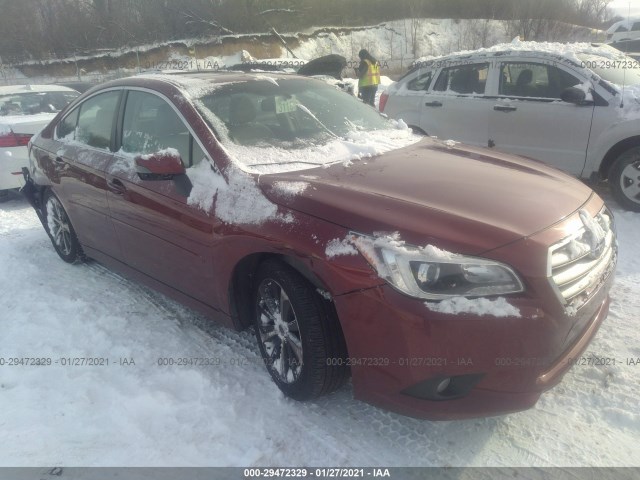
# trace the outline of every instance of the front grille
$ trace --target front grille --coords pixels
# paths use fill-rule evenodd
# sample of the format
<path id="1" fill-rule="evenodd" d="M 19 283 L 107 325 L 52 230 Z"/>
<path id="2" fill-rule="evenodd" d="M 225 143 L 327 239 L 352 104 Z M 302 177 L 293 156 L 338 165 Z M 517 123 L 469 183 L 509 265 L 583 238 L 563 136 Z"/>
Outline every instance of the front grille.
<path id="1" fill-rule="evenodd" d="M 593 218 L 584 209 L 580 214 L 583 226 L 572 234 L 550 248 L 549 253 L 549 267 L 551 283 L 564 305 L 567 313 L 573 314 L 588 301 L 610 275 L 615 268 L 617 257 L 617 245 L 612 215 L 606 207 Z"/>

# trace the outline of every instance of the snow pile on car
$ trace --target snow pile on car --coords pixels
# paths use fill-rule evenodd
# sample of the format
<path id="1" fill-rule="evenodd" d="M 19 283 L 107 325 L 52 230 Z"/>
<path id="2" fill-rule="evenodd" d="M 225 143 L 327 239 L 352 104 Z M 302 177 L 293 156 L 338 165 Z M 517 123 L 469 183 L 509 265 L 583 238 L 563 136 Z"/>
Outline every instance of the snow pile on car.
<path id="1" fill-rule="evenodd" d="M 204 161 L 194 167 L 186 170 L 186 172 L 192 184 L 192 189 L 188 198 L 188 204 L 196 206 L 206 212 L 210 212 L 215 201 L 215 216 L 227 224 L 245 225 L 249 224 L 258 225 L 271 220 L 290 222 L 294 219 L 289 215 L 278 214 L 278 207 L 267 199 L 257 185 L 254 179 L 248 174 L 234 167 L 230 167 L 227 171 L 228 181 L 220 174 L 215 172 L 208 161 Z"/>
<path id="2" fill-rule="evenodd" d="M 225 148 L 236 163 L 242 164 L 244 169 L 252 173 L 262 174 L 287 172 L 323 166 L 327 167 L 336 163 L 341 163 L 347 167 L 354 161 L 369 158 L 411 145 L 420 141 L 422 137 L 416 135 L 402 122 L 395 122 L 396 129 L 382 130 L 369 132 L 363 131 L 354 131 L 343 138 L 336 138 L 324 144 L 314 144 L 306 148 L 291 150 L 277 147 L 243 146 L 231 143 L 225 144 Z"/>
<path id="3" fill-rule="evenodd" d="M 344 239 L 335 238 L 329 241 L 325 250 L 325 254 L 327 258 L 331 259 L 338 256 L 342 256 L 357 255 L 359 251 L 353 246 L 351 236 L 348 237 Z"/>
<path id="4" fill-rule="evenodd" d="M 555 42 L 513 41 L 515 42 L 498 44 L 491 47 L 457 52 L 453 54 L 435 57 L 431 56 L 419 58 L 412 64 L 415 66 L 427 66 L 433 63 L 441 62 L 446 59 L 460 58 L 472 55 L 476 57 L 483 56 L 490 57 L 498 54 L 507 53 L 537 53 L 551 55 L 559 58 L 568 60 L 581 68 L 583 63 L 578 55 L 589 55 L 601 57 L 611 60 L 622 59 L 626 58 L 624 54 L 618 50 L 607 45 L 590 43 L 561 43 Z"/>
<path id="5" fill-rule="evenodd" d="M 479 316 L 510 317 L 520 317 L 520 310 L 507 302 L 506 298 L 500 297 L 492 300 L 487 298 L 483 298 L 469 299 L 465 297 L 456 297 L 436 302 L 424 302 L 428 309 L 434 312 L 455 315 L 468 313 Z"/>

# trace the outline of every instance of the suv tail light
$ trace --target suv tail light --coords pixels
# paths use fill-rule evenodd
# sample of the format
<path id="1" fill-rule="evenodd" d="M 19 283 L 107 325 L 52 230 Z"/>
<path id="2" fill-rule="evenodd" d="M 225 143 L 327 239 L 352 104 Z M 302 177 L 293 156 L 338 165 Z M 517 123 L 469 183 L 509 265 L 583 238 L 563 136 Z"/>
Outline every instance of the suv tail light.
<path id="1" fill-rule="evenodd" d="M 380 97 L 379 102 L 379 110 L 382 114 L 383 113 L 389 96 L 387 92 L 383 92 Z"/>
<path id="2" fill-rule="evenodd" d="M 0 147 L 14 147 L 27 146 L 33 134 L 17 134 L 10 131 L 5 133 L 0 134 Z"/>

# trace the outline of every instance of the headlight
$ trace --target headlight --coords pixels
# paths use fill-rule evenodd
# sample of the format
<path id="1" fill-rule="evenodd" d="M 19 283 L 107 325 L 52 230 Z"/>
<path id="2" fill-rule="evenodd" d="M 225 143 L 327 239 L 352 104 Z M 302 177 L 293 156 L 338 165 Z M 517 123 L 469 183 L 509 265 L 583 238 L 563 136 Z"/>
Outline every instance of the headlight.
<path id="1" fill-rule="evenodd" d="M 516 293 L 524 291 L 523 284 L 516 273 L 508 266 L 492 260 L 453 254 L 429 245 L 425 248 L 408 246 L 397 236 L 371 237 L 351 233 L 351 240 L 360 252 L 376 270 L 379 276 L 401 291 L 411 296 L 431 300 L 440 300 L 453 297 L 480 297 Z"/>

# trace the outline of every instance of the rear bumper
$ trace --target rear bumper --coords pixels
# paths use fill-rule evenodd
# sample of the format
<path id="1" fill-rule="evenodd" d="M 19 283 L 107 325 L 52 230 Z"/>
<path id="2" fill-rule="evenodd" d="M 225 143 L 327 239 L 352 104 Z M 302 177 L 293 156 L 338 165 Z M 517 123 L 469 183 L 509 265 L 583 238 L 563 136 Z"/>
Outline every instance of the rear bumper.
<path id="1" fill-rule="evenodd" d="M 13 148 L 4 148 L 0 149 L 0 190 L 4 190 L 20 188 L 24 185 L 23 176 L 21 172 L 23 167 L 27 167 L 29 162 L 27 154 L 27 147 L 17 147 Z"/>
<path id="2" fill-rule="evenodd" d="M 613 274 L 598 292 L 578 314 L 578 318 L 558 318 L 530 300 L 510 298 L 509 302 L 520 309 L 521 317 L 500 318 L 467 314 L 447 315 L 432 312 L 421 301 L 407 297 L 386 286 L 334 298 L 347 340 L 355 397 L 369 403 L 413 417 L 437 420 L 460 419 L 505 414 L 532 408 L 543 392 L 557 384 L 587 347 L 608 313 L 609 307 L 608 291 L 613 280 Z M 439 395 L 434 388 L 444 379 L 450 379 L 450 386 Z M 573 327 L 562 325 L 569 322 L 580 327 L 578 335 L 568 335 Z"/>

